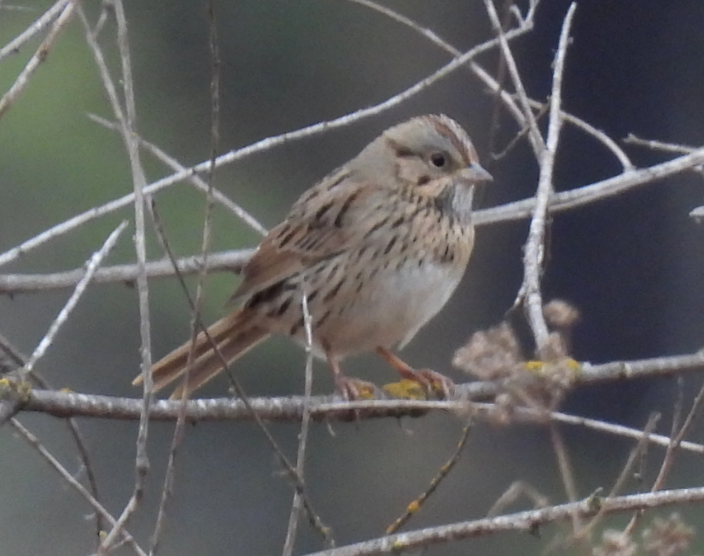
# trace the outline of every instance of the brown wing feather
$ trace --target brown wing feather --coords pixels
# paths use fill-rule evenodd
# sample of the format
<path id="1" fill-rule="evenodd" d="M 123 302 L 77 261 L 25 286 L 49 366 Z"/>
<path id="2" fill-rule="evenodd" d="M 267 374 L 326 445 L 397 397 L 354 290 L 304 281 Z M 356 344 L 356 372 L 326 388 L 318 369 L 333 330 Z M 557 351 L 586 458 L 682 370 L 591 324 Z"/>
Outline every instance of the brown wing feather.
<path id="1" fill-rule="evenodd" d="M 233 295 L 231 300 L 241 300 L 303 270 L 316 262 L 351 248 L 357 242 L 362 241 L 370 222 L 375 221 L 367 216 L 378 209 L 377 196 L 381 193 L 379 187 L 371 183 L 361 184 L 345 174 L 346 179 L 340 180 L 339 172 L 333 174 L 305 193 L 294 205 L 286 219 L 268 234 L 244 269 L 244 279 Z"/>

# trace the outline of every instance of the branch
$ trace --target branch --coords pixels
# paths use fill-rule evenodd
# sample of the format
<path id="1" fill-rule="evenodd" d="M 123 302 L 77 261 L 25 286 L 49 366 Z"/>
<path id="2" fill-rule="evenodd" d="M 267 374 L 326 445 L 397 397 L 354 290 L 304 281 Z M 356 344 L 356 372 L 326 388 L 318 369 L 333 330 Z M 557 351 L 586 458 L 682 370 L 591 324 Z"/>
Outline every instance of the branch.
<path id="1" fill-rule="evenodd" d="M 599 512 L 610 514 L 635 511 L 704 501 L 704 487 L 663 491 L 657 493 L 639 494 L 603 499 L 591 497 L 580 502 L 565 504 L 534 510 L 435 527 L 387 536 L 338 548 L 315 553 L 307 556 L 371 556 L 385 554 L 397 554 L 402 551 L 509 531 L 536 533 L 541 525 L 570 520 L 573 516 L 586 517 L 594 516 Z"/>
<path id="2" fill-rule="evenodd" d="M 623 174 L 568 191 L 553 194 L 549 208 L 549 214 L 558 213 L 612 197 L 643 184 L 666 178 L 691 169 L 704 163 L 704 147 L 691 153 L 666 162 L 638 170 L 624 172 Z M 80 268 L 71 271 L 49 274 L 34 275 L 14 274 L 0 275 L 0 293 L 18 293 L 48 289 L 68 288 L 76 285 L 86 272 Z M 474 217 L 477 226 L 482 226 L 525 219 L 531 216 L 536 203 L 535 197 L 487 209 L 476 211 Z M 212 254 L 208 258 L 208 270 L 217 270 L 240 271 L 254 250 L 239 250 Z M 95 283 L 125 282 L 130 283 L 135 281 L 138 274 L 136 265 L 120 265 L 99 270 L 94 277 Z M 145 269 L 148 277 L 162 277 L 171 276 L 175 273 L 169 260 L 164 260 L 147 264 Z M 197 256 L 179 259 L 179 268 L 183 274 L 192 274 L 198 272 L 203 260 Z"/>
<path id="3" fill-rule="evenodd" d="M 103 260 L 113 248 L 117 242 L 118 238 L 127 226 L 127 221 L 123 221 L 109 236 L 99 251 L 92 256 L 86 265 L 84 275 L 77 284 L 73 293 L 50 326 L 49 329 L 37 346 L 22 370 L 24 375 L 31 372 L 35 365 L 51 345 L 59 330 L 65 323 L 83 295 L 91 281 L 94 274 L 98 269 Z"/>
<path id="4" fill-rule="evenodd" d="M 33 37 L 44 30 L 64 9 L 71 0 L 59 0 L 36 20 L 14 39 L 0 49 L 0 61 L 9 55 L 18 53 L 20 48 Z"/>
<path id="5" fill-rule="evenodd" d="M 24 88 L 28 85 L 30 78 L 39 67 L 46 59 L 51 48 L 72 17 L 79 2 L 78 0 L 70 0 L 65 2 L 62 11 L 53 26 L 32 57 L 18 76 L 10 88 L 0 100 L 0 116 L 1 118 Z"/>
<path id="6" fill-rule="evenodd" d="M 0 275 L 0 293 L 12 294 L 36 292 L 46 290 L 60 289 L 74 287 L 85 275 L 86 271 L 83 267 L 68 271 L 46 274 L 12 274 Z M 211 254 L 208 255 L 206 269 L 210 271 L 227 271 L 239 273 L 254 253 L 254 249 L 244 249 Z M 99 268 L 93 277 L 93 283 L 123 283 L 130 286 L 134 285 L 139 271 L 136 263 Z M 173 265 L 169 259 L 165 259 L 158 261 L 149 262 L 144 266 L 147 278 L 156 278 L 173 277 L 176 273 Z M 187 275 L 196 274 L 204 268 L 204 258 L 199 255 L 177 259 L 177 267 L 180 274 Z"/>
<path id="7" fill-rule="evenodd" d="M 546 147 L 539 155 L 540 174 L 536 195 L 536 203 L 530 225 L 528 238 L 525 247 L 524 262 L 525 276 L 514 305 L 524 301 L 528 319 L 536 342 L 537 353 L 541 354 L 547 343 L 549 334 L 543 311 L 543 304 L 540 284 L 543 268 L 548 209 L 554 191 L 553 174 L 556 153 L 563 121 L 561 115 L 561 97 L 564 66 L 569 37 L 569 32 L 576 5 L 572 3 L 565 17 L 554 63 L 553 82 L 550 104 L 550 111 Z"/>
<path id="8" fill-rule="evenodd" d="M 549 208 L 549 213 L 553 214 L 595 202 L 605 200 L 643 184 L 660 180 L 691 169 L 704 163 L 704 148 L 700 148 L 691 153 L 666 162 L 638 170 L 627 171 L 617 176 L 605 179 L 595 183 L 570 190 L 553 194 Z M 536 204 L 535 197 L 476 212 L 475 214 L 475 225 L 492 224 L 520 220 L 530 217 Z"/>
<path id="9" fill-rule="evenodd" d="M 87 490 L 39 441 L 39 439 L 18 421 L 13 419 L 11 423 L 18 434 L 34 448 L 35 448 L 49 465 L 61 475 L 62 479 L 66 481 L 80 496 L 84 498 L 95 511 L 99 515 L 109 523 L 114 526 L 117 522 L 115 519 L 95 497 L 92 493 Z M 138 556 L 147 556 L 146 552 L 140 547 L 130 533 L 122 527 L 119 532 L 120 536 L 130 545 Z"/>
<path id="10" fill-rule="evenodd" d="M 194 174 L 188 179 L 196 189 L 206 194 L 212 194 L 212 198 L 261 235 L 265 236 L 267 232 L 266 228 L 261 224 L 250 214 L 223 193 L 217 189 L 209 186 L 200 176 Z M 186 167 L 181 164 L 177 160 L 155 145 L 141 137 L 137 135 L 137 139 L 141 147 L 174 171 L 185 171 Z M 119 131 L 119 125 L 94 114 L 88 114 L 89 119 L 113 131 Z"/>
<path id="11" fill-rule="evenodd" d="M 691 153 L 666 162 L 638 170 L 627 171 L 617 176 L 567 191 L 553 194 L 548 208 L 549 214 L 554 214 L 583 206 L 612 197 L 641 185 L 670 177 L 693 168 L 704 163 L 704 147 Z M 48 274 L 12 274 L 0 275 L 0 293 L 21 293 L 42 290 L 66 288 L 75 286 L 84 274 L 84 270 L 76 269 L 71 271 Z M 474 212 L 475 226 L 483 226 L 526 219 L 532 216 L 537 200 L 533 197 L 528 199 Z M 210 254 L 208 258 L 208 270 L 223 270 L 239 272 L 255 250 L 249 249 Z M 130 284 L 136 280 L 138 273 L 136 265 L 122 265 L 100 269 L 94 277 L 94 283 L 124 282 Z M 163 277 L 172 276 L 176 273 L 168 260 L 146 263 L 145 271 L 148 277 Z M 201 270 L 202 258 L 193 256 L 179 260 L 179 270 L 185 274 L 193 274 Z M 0 266 L 4 262 L 0 255 Z M 701 212 L 704 217 L 704 207 Z"/>
<path id="12" fill-rule="evenodd" d="M 493 28 L 498 38 L 502 56 L 514 85 L 523 116 L 528 129 L 528 136 L 536 156 L 540 159 L 546 147 L 542 136 L 539 129 L 529 102 L 528 96 L 523 84 L 518 68 L 509 46 L 506 33 L 504 31 L 494 5 L 493 0 L 483 0 Z"/>
<path id="13" fill-rule="evenodd" d="M 127 24 L 122 0 L 115 0 L 112 4 L 116 22 L 117 46 L 120 54 L 121 82 L 125 106 L 123 111 L 116 88 L 95 33 L 91 30 L 85 13 L 79 7 L 79 15 L 85 31 L 85 36 L 100 74 L 103 86 L 107 94 L 115 117 L 118 122 L 130 165 L 132 181 L 132 199 L 134 206 L 135 230 L 134 240 L 138 271 L 136 281 L 140 322 L 140 348 L 141 370 L 145 377 L 136 446 L 134 487 L 131 496 L 111 530 L 102 538 L 98 547 L 98 554 L 105 554 L 121 534 L 122 530 L 135 511 L 143 493 L 145 478 L 149 468 L 146 443 L 148 435 L 149 409 L 153 399 L 153 386 L 151 378 L 151 336 L 149 302 L 149 287 L 146 274 L 145 198 L 146 178 L 140 157 L 138 142 L 136 138 L 137 122 Z M 50 237 L 58 235 L 54 227 L 50 233 Z"/>
<path id="14" fill-rule="evenodd" d="M 461 55 L 461 51 L 449 43 L 432 30 L 421 25 L 410 18 L 387 7 L 370 0 L 348 0 L 354 3 L 362 5 L 386 16 L 423 36 L 432 43 L 451 55 L 456 57 Z M 499 97 L 521 128 L 526 128 L 526 119 L 515 101 L 515 96 L 506 91 L 497 80 L 475 61 L 470 61 L 467 67 L 472 72 L 487 86 L 490 91 Z M 561 116 L 565 121 L 571 123 L 603 144 L 619 161 L 625 170 L 633 170 L 633 165 L 628 157 L 618 144 L 605 134 L 583 120 L 562 110 Z M 537 2 L 532 2 L 525 17 L 521 16 L 515 3 L 512 7 L 517 18 L 523 27 L 533 25 L 534 12 L 537 6 Z M 533 108 L 539 110 L 543 107 L 542 103 L 528 98 L 528 104 Z M 531 142 L 535 153 L 539 154 L 540 145 Z"/>
<path id="15" fill-rule="evenodd" d="M 377 400 L 346 402 L 332 396 L 320 396 L 311 398 L 310 406 L 311 418 L 315 420 L 348 420 L 351 414 L 358 413 L 360 418 L 396 417 L 421 414 L 433 410 L 460 411 L 465 414 L 468 406 L 467 401 L 490 400 L 500 391 L 500 384 L 487 382 L 474 382 L 457 386 L 457 401 Z M 58 417 L 78 416 L 127 420 L 139 419 L 142 400 L 135 399 L 42 390 L 32 390 L 23 411 L 41 412 Z M 240 399 L 221 398 L 217 399 L 193 399 L 186 402 L 186 420 L 194 421 L 252 420 L 252 410 L 262 419 L 273 421 L 300 421 L 305 405 L 304 397 L 291 396 L 279 398 L 250 398 L 251 409 Z M 704 351 L 693 354 L 629 361 L 620 361 L 597 365 L 585 363 L 574 379 L 575 386 L 634 379 L 667 376 L 686 371 L 701 370 L 704 366 Z M 181 406 L 181 400 L 156 400 L 150 411 L 150 419 L 169 421 L 176 420 Z"/>

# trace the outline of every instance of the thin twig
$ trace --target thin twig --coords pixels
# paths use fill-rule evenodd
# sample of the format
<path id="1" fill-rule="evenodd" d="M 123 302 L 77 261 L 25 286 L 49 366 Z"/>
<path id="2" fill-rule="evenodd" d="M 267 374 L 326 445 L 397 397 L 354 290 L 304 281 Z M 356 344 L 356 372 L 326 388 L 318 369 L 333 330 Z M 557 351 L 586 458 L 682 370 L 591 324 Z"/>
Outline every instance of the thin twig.
<path id="1" fill-rule="evenodd" d="M 16 419 L 12 419 L 11 424 L 20 435 L 34 448 L 38 451 L 41 455 L 62 477 L 74 490 L 80 494 L 100 516 L 113 526 L 117 523 L 115 519 L 82 484 L 76 480 L 70 472 L 41 444 L 37 437 L 33 434 Z M 119 533 L 122 539 L 126 541 L 139 556 L 147 556 L 146 552 L 140 547 L 132 536 L 123 527 Z"/>
<path id="2" fill-rule="evenodd" d="M 689 433 L 698 416 L 704 402 L 704 386 L 702 386 L 698 392 L 684 421 L 678 432 L 674 435 L 668 448 L 669 453 L 666 454 L 661 471 L 653 486 L 653 491 L 661 488 L 665 477 L 666 477 L 673 462 L 674 455 L 681 446 L 685 436 Z"/>
<path id="3" fill-rule="evenodd" d="M 14 370 L 24 366 L 27 360 L 26 356 L 7 339 L 4 335 L 0 334 L 0 349 L 9 359 L 8 366 L 13 367 L 8 370 Z"/>
<path id="4" fill-rule="evenodd" d="M 557 425 L 553 422 L 548 427 L 550 434 L 551 441 L 558 465 L 563 485 L 569 502 L 576 502 L 579 498 L 572 465 L 569 455 L 562 436 Z M 582 526 L 580 517 L 575 514 L 572 518 L 572 526 L 575 533 L 580 530 Z"/>
<path id="5" fill-rule="evenodd" d="M 76 286 L 73 293 L 50 326 L 48 330 L 31 355 L 21 371 L 25 375 L 31 372 L 36 364 L 44 355 L 53 342 L 57 334 L 72 312 L 85 292 L 99 266 L 115 245 L 119 237 L 127 225 L 127 221 L 123 221 L 109 236 L 99 251 L 93 254 L 87 263 L 84 276 Z"/>
<path id="6" fill-rule="evenodd" d="M 691 426 L 693 415 L 696 414 L 701 398 L 704 393 L 704 387 L 701 388 L 688 414 L 687 420 L 690 422 L 680 426 L 681 422 L 684 403 L 684 380 L 682 376 L 676 378 L 676 393 L 672 413 L 672 419 L 670 431 L 670 440 L 658 474 L 651 488 L 652 493 L 662 489 L 665 481 L 674 461 L 679 443 L 684 437 L 683 431 L 686 431 Z"/>
<path id="7" fill-rule="evenodd" d="M 564 121 L 573 125 L 602 143 L 618 160 L 622 166 L 623 172 L 629 172 L 635 169 L 635 167 L 628 156 L 618 144 L 605 133 L 583 120 L 562 110 L 561 115 Z M 541 104 L 535 101 L 530 101 L 532 106 L 539 107 Z"/>
<path id="8" fill-rule="evenodd" d="M 137 128 L 137 120 L 134 93 L 134 85 L 129 48 L 127 23 L 122 0 L 115 0 L 113 4 L 117 28 L 117 41 L 121 65 L 121 79 L 125 105 L 125 116 L 120 109 L 116 94 L 110 93 L 111 102 L 115 116 L 121 124 L 121 130 L 129 160 L 133 183 L 134 212 L 135 216 L 135 247 L 138 271 L 136 280 L 140 321 L 140 333 L 141 345 L 140 349 L 143 390 L 142 406 L 136 442 L 135 469 L 135 476 L 132 494 L 115 525 L 105 536 L 98 550 L 99 554 L 109 550 L 119 533 L 134 513 L 142 496 L 145 478 L 149 468 L 147 445 L 150 406 L 153 400 L 153 383 L 151 377 L 151 338 L 149 300 L 149 287 L 146 275 L 145 194 L 146 179 L 139 155 L 139 146 L 135 136 Z M 106 90 L 115 89 L 113 84 L 106 69 L 100 68 Z M 102 57 L 96 41 L 91 41 L 91 33 L 86 31 L 97 62 Z"/>
<path id="9" fill-rule="evenodd" d="M 638 440 L 639 442 L 646 441 L 650 444 L 656 445 L 667 448 L 671 441 L 669 436 L 655 434 L 646 427 L 644 431 L 637 429 L 603 421 L 566 414 L 559 412 L 553 412 L 550 417 L 558 422 L 575 426 L 580 426 L 613 435 Z M 704 454 L 704 445 L 688 442 L 686 450 L 698 454 Z"/>
<path id="10" fill-rule="evenodd" d="M 690 432 L 695 420 L 698 415 L 704 401 L 704 384 L 700 389 L 695 398 L 685 420 L 679 429 L 676 434 L 672 434 L 658 474 L 651 488 L 650 492 L 656 492 L 661 490 L 674 462 L 677 452 L 681 445 L 686 434 Z M 636 525 L 638 520 L 642 514 L 636 513 L 624 530 L 624 534 L 632 532 Z M 679 420 L 673 417 L 673 425 Z"/>
<path id="11" fill-rule="evenodd" d="M 641 185 L 651 183 L 690 170 L 704 163 L 704 147 L 691 153 L 666 162 L 637 170 L 628 172 L 584 186 L 554 194 L 551 200 L 549 210 L 551 214 L 590 204 L 596 201 L 603 201 Z M 536 204 L 535 197 L 476 212 L 475 216 L 475 225 L 514 221 L 523 219 L 531 215 Z"/>
<path id="12" fill-rule="evenodd" d="M 261 235 L 266 235 L 267 231 L 265 227 L 248 212 L 216 188 L 212 188 L 212 198 L 254 230 Z M 159 160 L 171 169 L 178 172 L 185 171 L 186 167 L 157 146 L 141 137 L 137 137 L 141 146 Z M 88 117 L 93 121 L 111 130 L 119 131 L 119 125 L 93 114 L 88 114 Z M 209 190 L 209 185 L 199 176 L 194 174 L 188 179 L 194 186 L 198 190 L 207 194 Z"/>
<path id="13" fill-rule="evenodd" d="M 96 500 L 99 500 L 99 492 L 96 477 L 91 463 L 87 445 L 76 419 L 69 417 L 66 422 L 79 454 L 80 461 L 86 474 L 86 478 L 92 495 Z M 22 352 L 13 345 L 0 333 L 0 348 L 4 354 L 8 356 L 14 366 L 13 370 L 23 367 L 29 359 Z M 44 389 L 51 389 L 52 387 L 48 381 L 37 371 L 32 371 L 28 376 L 33 383 Z M 96 513 L 96 529 L 98 540 L 103 530 L 103 519 L 100 513 Z M 25 402 L 24 398 L 20 396 L 18 401 Z M 18 410 L 22 405 L 17 405 Z M 0 424 L 4 423 L 0 418 Z M 18 394 L 24 393 L 20 390 Z"/>
<path id="14" fill-rule="evenodd" d="M 211 0 L 208 3 L 209 40 L 211 67 L 211 170 L 208 176 L 200 254 L 203 261 L 203 265 L 198 275 L 195 300 L 193 307 L 191 322 L 191 343 L 183 379 L 184 386 L 188 382 L 194 361 L 196 341 L 200 325 L 204 295 L 204 285 L 207 274 L 206 269 L 211 246 L 211 230 L 213 202 L 213 195 L 215 184 L 215 168 L 213 163 L 219 150 L 220 100 L 220 65 L 214 8 Z M 150 556 L 154 555 L 157 551 L 160 533 L 164 524 L 167 504 L 172 495 L 175 478 L 175 466 L 177 450 L 181 443 L 185 432 L 187 389 L 184 388 L 181 398 L 181 407 L 172 439 L 162 494 L 150 548 Z M 167 242 L 165 236 L 162 241 Z"/>
<path id="15" fill-rule="evenodd" d="M 208 272 L 217 271 L 225 271 L 239 273 L 254 253 L 255 249 L 243 249 L 210 254 L 206 261 L 199 255 L 178 259 L 173 262 L 169 259 L 149 262 L 145 264 L 145 271 L 148 278 L 166 278 L 175 276 L 174 263 L 182 275 L 198 274 L 204 267 Z M 47 274 L 10 274 L 0 275 L 0 293 L 14 294 L 21 293 L 29 293 L 49 290 L 69 288 L 79 283 L 85 277 L 85 268 L 78 268 L 73 270 Z M 131 286 L 135 283 L 138 275 L 138 268 L 136 264 L 119 265 L 102 267 L 96 271 L 93 277 L 93 284 L 121 283 Z"/>
<path id="16" fill-rule="evenodd" d="M 394 555 L 400 552 L 409 552 L 425 547 L 512 531 L 517 532 L 535 532 L 541 526 L 571 519 L 575 515 L 582 517 L 588 517 L 603 509 L 607 515 L 638 510 L 704 502 L 704 487 L 698 487 L 643 494 L 630 495 L 609 499 L 593 497 L 574 503 L 570 503 L 494 517 L 455 523 L 408 532 L 399 533 L 320 552 L 310 553 L 306 556 L 363 556 Z"/>
<path id="17" fill-rule="evenodd" d="M 473 426 L 473 422 L 471 421 L 464 426 L 459 442 L 457 444 L 453 453 L 446 463 L 441 467 L 437 475 L 431 481 L 427 489 L 418 497 L 407 506 L 405 512 L 394 521 L 384 532 L 388 535 L 393 534 L 401 528 L 411 517 L 417 513 L 426 501 L 437 489 L 440 484 L 449 474 L 459 460 Z"/>
<path id="18" fill-rule="evenodd" d="M 65 4 L 61 13 L 54 23 L 51 29 L 34 54 L 17 77 L 15 81 L 0 101 L 0 118 L 4 115 L 14 101 L 28 84 L 30 79 L 34 73 L 46 59 L 53 45 L 72 17 L 80 0 L 69 0 Z"/>
<path id="19" fill-rule="evenodd" d="M 540 284 L 543 270 L 548 209 L 554 189 L 553 184 L 553 175 L 556 153 L 563 121 L 561 115 L 561 98 L 563 74 L 571 24 L 576 7 L 576 3 L 572 3 L 564 19 L 554 64 L 547 139 L 545 148 L 539 158 L 540 174 L 536 197 L 536 204 L 531 221 L 524 253 L 524 279 L 514 305 L 524 302 L 527 315 L 535 340 L 538 355 L 542 357 L 542 350 L 547 345 L 549 334 L 543 311 L 543 303 Z"/>
<path id="20" fill-rule="evenodd" d="M 650 415 L 643 430 L 643 434 L 640 438 L 637 444 L 631 452 L 627 461 L 608 495 L 609 498 L 615 497 L 621 493 L 624 488 L 626 483 L 631 477 L 631 472 L 636 462 L 646 453 L 648 446 L 652 441 L 654 431 L 661 416 L 658 412 L 653 412 Z M 668 443 L 668 450 L 671 443 L 671 437 Z"/>
<path id="21" fill-rule="evenodd" d="M 306 344 L 305 348 L 306 354 L 305 379 L 303 405 L 296 463 L 296 471 L 300 479 L 300 487 L 295 490 L 282 556 L 291 556 L 294 548 L 300 514 L 303 507 L 303 498 L 305 485 L 304 470 L 308 435 L 310 426 L 310 409 L 313 379 L 313 352 L 312 319 L 308 307 L 307 297 L 304 292 L 301 303 L 304 320 L 304 326 L 306 338 Z M 334 545 L 332 533 L 329 527 L 319 528 L 322 522 L 319 518 L 310 520 L 311 524 L 318 530 L 328 548 Z"/>
<path id="22" fill-rule="evenodd" d="M 629 134 L 623 141 L 625 143 L 645 147 L 653 150 L 657 150 L 670 153 L 685 154 L 693 152 L 698 148 L 680 144 L 662 142 L 655 140 L 647 140 L 639 137 L 633 134 Z"/>
<path id="23" fill-rule="evenodd" d="M 518 101 L 522 109 L 522 113 L 529 131 L 528 137 L 539 160 L 542 158 L 545 147 L 545 142 L 542 137 L 529 102 L 528 96 L 525 89 L 516 63 L 510 48 L 507 34 L 503 29 L 497 12 L 494 5 L 493 0 L 483 0 L 494 31 L 498 38 L 501 52 L 518 97 Z"/>
<path id="24" fill-rule="evenodd" d="M 485 517 L 494 517 L 500 515 L 505 507 L 514 502 L 522 495 L 529 499 L 533 504 L 533 508 L 543 508 L 549 506 L 549 499 L 539 491 L 526 482 L 520 480 L 512 483 L 506 491 L 495 501 L 487 512 Z"/>
<path id="25" fill-rule="evenodd" d="M 72 0 L 58 0 L 35 21 L 29 25 L 14 39 L 7 43 L 4 47 L 0 48 L 0 61 L 10 55 L 18 53 L 21 47 L 30 40 L 37 34 L 42 32 L 57 16 L 66 6 Z"/>

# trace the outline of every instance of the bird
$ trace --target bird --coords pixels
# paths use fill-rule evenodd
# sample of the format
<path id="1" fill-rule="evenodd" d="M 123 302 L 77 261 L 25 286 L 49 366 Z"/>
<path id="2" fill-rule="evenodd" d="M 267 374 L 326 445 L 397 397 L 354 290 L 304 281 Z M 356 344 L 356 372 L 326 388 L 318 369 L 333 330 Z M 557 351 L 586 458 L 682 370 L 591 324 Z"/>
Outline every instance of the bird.
<path id="1" fill-rule="evenodd" d="M 493 179 L 479 163 L 477 152 L 467 132 L 453 119 L 440 113 L 413 117 L 386 130 L 347 163 L 339 167 L 301 195 L 282 222 L 270 230 L 243 269 L 243 279 L 230 300 L 240 306 L 153 365 L 151 371 L 155 392 L 184 377 L 172 394 L 172 399 L 187 397 L 272 333 L 287 336 L 306 346 L 306 320 L 302 301 L 306 298 L 314 355 L 327 361 L 332 372 L 337 393 L 348 401 L 368 397 L 370 383 L 344 375 L 340 362 L 347 356 L 374 351 L 405 378 L 420 384 L 429 394 L 450 395 L 452 380 L 431 370 L 415 370 L 391 351 L 396 347 L 403 348 L 447 302 L 464 275 L 474 243 L 472 208 L 475 186 Z M 132 381 L 136 386 L 142 382 L 142 374 Z"/>

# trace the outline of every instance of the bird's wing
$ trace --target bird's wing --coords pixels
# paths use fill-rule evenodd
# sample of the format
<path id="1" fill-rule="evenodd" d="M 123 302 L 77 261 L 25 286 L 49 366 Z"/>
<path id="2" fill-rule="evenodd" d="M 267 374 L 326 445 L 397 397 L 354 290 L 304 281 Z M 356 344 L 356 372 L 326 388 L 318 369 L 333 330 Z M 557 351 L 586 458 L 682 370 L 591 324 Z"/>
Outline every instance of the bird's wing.
<path id="1" fill-rule="evenodd" d="M 231 300 L 240 300 L 294 275 L 315 263 L 365 242 L 389 218 L 388 192 L 372 183 L 356 181 L 343 169 L 335 172 L 305 193 L 293 206 L 289 214 L 283 222 L 269 232 L 243 271 L 244 279 L 233 295 Z"/>

